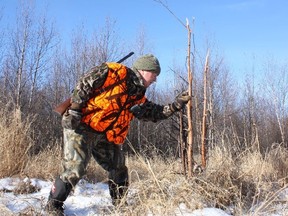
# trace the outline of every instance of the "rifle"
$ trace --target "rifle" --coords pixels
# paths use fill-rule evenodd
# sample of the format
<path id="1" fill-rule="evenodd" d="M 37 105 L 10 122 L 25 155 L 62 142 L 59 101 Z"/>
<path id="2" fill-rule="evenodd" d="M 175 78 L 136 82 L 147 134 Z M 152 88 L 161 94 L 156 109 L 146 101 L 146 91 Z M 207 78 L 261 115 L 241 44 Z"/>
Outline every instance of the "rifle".
<path id="1" fill-rule="evenodd" d="M 56 107 L 53 111 L 62 116 L 67 109 L 69 106 L 70 108 L 71 102 L 71 98 L 67 98 L 64 102 L 61 103 L 57 106 Z M 117 62 L 117 63 L 121 63 L 127 59 L 134 54 L 134 52 L 130 52 L 130 53 L 122 58 L 118 61 Z"/>

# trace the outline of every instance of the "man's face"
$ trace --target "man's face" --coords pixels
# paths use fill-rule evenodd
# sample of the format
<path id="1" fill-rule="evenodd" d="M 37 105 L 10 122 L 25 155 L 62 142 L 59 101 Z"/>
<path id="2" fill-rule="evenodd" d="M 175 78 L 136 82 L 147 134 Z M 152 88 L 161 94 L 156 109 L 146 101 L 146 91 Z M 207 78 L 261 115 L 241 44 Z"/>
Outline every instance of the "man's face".
<path id="1" fill-rule="evenodd" d="M 154 82 L 156 82 L 157 78 L 157 74 L 153 72 L 149 71 L 139 70 L 141 71 L 139 71 L 142 76 L 145 88 L 147 88 Z"/>

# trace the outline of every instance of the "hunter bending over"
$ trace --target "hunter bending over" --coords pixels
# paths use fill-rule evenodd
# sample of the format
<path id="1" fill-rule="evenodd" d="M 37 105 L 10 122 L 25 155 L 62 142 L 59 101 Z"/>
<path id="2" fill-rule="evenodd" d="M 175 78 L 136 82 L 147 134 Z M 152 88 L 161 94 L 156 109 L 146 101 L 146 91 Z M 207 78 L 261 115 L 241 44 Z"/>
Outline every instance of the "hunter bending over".
<path id="1" fill-rule="evenodd" d="M 128 187 L 128 170 L 125 164 L 125 159 L 122 146 L 127 135 L 131 120 L 135 117 L 139 119 L 154 122 L 168 118 L 175 112 L 180 110 L 190 99 L 186 91 L 178 96 L 173 103 L 164 106 L 156 104 L 148 100 L 145 96 L 146 89 L 155 81 L 161 70 L 159 62 L 157 58 L 150 54 L 141 57 L 136 60 L 131 68 L 119 63 L 104 63 L 89 70 L 78 82 L 71 96 L 71 105 L 65 112 L 62 118 L 62 124 L 64 136 L 64 148 L 63 171 L 55 181 L 50 192 L 46 209 L 49 212 L 57 213 L 57 215 L 64 215 L 63 203 L 67 198 L 72 189 L 86 172 L 86 167 L 91 156 L 109 173 L 109 178 L 108 185 L 113 204 L 116 205 L 126 192 Z"/>

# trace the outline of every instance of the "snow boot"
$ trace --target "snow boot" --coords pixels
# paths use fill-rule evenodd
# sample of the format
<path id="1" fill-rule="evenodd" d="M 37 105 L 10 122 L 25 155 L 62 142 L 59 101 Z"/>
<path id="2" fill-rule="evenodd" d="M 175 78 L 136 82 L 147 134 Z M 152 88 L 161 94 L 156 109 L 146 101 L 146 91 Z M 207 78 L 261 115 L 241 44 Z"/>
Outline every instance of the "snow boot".
<path id="1" fill-rule="evenodd" d="M 50 192 L 50 193 L 47 204 L 45 208 L 45 211 L 51 215 L 60 216 L 64 216 L 64 202 L 67 198 L 69 194 L 72 189 L 72 187 L 70 183 L 65 183 L 59 176 L 55 181 Z"/>
<path id="2" fill-rule="evenodd" d="M 49 199 L 45 208 L 45 212 L 46 212 L 48 216 L 65 216 L 64 211 L 63 202 L 62 202 L 55 200 L 50 199 L 50 196 Z"/>

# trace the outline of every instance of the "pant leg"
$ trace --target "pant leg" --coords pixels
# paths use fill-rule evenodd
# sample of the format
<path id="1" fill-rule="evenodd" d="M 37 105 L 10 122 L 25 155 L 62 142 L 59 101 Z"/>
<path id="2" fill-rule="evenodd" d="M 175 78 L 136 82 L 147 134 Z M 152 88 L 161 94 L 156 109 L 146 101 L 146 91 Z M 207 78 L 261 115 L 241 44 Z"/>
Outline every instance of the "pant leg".
<path id="1" fill-rule="evenodd" d="M 88 138 L 87 133 L 84 127 L 80 127 L 77 130 L 63 129 L 64 149 L 64 154 L 62 162 L 63 170 L 64 171 L 60 174 L 60 178 L 65 182 L 69 182 L 74 187 L 86 172 L 86 168 L 89 161 L 90 157 L 88 150 L 88 142 L 87 144 Z"/>
<path id="2" fill-rule="evenodd" d="M 115 144 L 107 141 L 104 136 L 96 143 L 93 143 L 92 154 L 97 163 L 103 167 L 103 168 L 109 172 L 109 179 L 108 183 L 111 197 L 114 205 L 116 204 L 124 197 L 126 192 L 128 188 L 128 170 L 125 164 L 125 155 L 123 150 L 122 145 Z"/>
<path id="3" fill-rule="evenodd" d="M 111 196 L 113 205 L 118 205 L 127 192 L 129 184 L 128 173 L 128 169 L 125 164 L 125 155 L 122 148 L 122 145 L 114 145 L 114 150 L 113 167 L 109 172 L 109 179 L 108 183 L 109 187 L 110 195 Z"/>
<path id="4" fill-rule="evenodd" d="M 84 127 L 80 127 L 77 130 L 63 129 L 63 136 L 64 146 L 63 148 L 64 154 L 62 162 L 63 170 L 59 177 L 57 177 L 51 189 L 49 197 L 49 201 L 53 203 L 52 205 L 57 206 L 64 202 L 67 198 L 72 189 L 86 172 L 86 168 L 89 161 L 90 156 L 88 151 L 87 140 L 87 133 Z"/>

